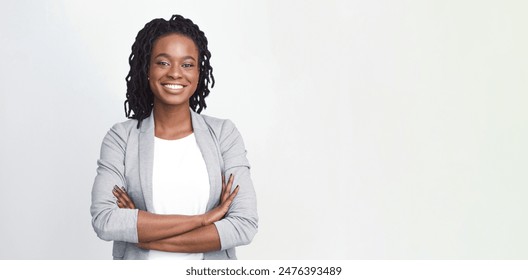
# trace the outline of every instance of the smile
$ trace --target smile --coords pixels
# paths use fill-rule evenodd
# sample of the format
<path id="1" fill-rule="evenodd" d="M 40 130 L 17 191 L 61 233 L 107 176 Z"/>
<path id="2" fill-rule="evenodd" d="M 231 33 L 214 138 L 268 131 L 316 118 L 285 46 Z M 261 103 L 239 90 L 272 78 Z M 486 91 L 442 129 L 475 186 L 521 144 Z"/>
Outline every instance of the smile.
<path id="1" fill-rule="evenodd" d="M 174 84 L 163 84 L 164 87 L 174 90 L 181 89 L 185 86 L 182 85 Z"/>

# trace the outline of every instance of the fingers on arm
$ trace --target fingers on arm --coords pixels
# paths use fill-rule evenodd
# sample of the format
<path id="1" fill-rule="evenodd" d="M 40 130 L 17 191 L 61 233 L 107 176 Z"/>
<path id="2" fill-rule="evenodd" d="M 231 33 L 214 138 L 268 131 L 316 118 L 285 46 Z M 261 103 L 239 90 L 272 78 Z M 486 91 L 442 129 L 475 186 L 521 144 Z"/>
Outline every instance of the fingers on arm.
<path id="1" fill-rule="evenodd" d="M 135 205 L 122 186 L 121 188 L 114 186 L 112 192 L 117 199 L 117 203 L 119 208 L 122 208 L 135 209 Z"/>
<path id="2" fill-rule="evenodd" d="M 231 203 L 237 194 L 239 190 L 239 186 L 237 185 L 233 192 L 232 192 L 228 198 L 228 199 L 230 202 Z"/>
<path id="3" fill-rule="evenodd" d="M 221 203 L 224 199 L 225 193 L 226 193 L 226 189 L 227 185 L 225 181 L 225 175 L 222 175 L 222 182 L 221 197 L 220 196 L 221 201 L 220 201 Z"/>
<path id="4" fill-rule="evenodd" d="M 225 183 L 225 177 L 226 176 L 222 175 L 222 188 L 221 199 L 220 203 L 222 203 L 229 199 L 231 192 L 232 185 L 234 180 L 234 176 L 232 173 L 229 178 L 227 183 Z"/>
<path id="5" fill-rule="evenodd" d="M 238 184 L 235 189 L 231 192 L 231 190 L 234 180 L 234 176 L 235 175 L 231 174 L 223 194 L 222 195 L 222 199 L 221 203 L 223 208 L 225 212 L 227 212 L 229 208 L 237 194 L 239 189 L 239 188 Z"/>

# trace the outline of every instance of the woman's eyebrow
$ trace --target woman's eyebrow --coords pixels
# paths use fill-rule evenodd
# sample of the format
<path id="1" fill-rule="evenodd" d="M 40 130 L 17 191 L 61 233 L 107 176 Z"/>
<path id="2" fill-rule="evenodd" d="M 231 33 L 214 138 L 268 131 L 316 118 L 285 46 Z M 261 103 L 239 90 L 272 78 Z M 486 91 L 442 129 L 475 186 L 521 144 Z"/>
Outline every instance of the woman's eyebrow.
<path id="1" fill-rule="evenodd" d="M 181 58 L 181 60 L 185 60 L 192 59 L 190 60 L 196 61 L 196 60 L 193 56 L 187 55 L 189 56 L 185 56 Z"/>

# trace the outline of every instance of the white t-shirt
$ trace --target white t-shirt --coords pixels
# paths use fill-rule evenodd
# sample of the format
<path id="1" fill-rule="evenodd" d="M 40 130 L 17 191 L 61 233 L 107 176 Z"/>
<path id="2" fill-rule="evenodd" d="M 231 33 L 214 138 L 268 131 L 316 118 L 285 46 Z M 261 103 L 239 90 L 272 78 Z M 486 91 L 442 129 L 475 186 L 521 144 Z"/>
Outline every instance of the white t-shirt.
<path id="1" fill-rule="evenodd" d="M 205 213 L 207 204 L 209 199 L 210 189 L 209 178 L 205 162 L 195 139 L 194 132 L 188 136 L 175 140 L 166 140 L 155 137 L 154 148 L 153 177 L 153 200 L 154 212 L 157 214 L 170 214 L 193 215 L 201 214 Z M 149 259 L 203 259 L 203 253 L 178 253 L 150 250 Z"/>

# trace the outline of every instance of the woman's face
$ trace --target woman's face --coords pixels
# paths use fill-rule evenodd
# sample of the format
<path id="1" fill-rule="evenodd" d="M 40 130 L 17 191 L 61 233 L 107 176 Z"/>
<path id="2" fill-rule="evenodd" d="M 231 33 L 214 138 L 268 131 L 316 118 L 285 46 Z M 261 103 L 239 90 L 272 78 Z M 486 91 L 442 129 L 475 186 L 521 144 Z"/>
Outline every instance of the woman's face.
<path id="1" fill-rule="evenodd" d="M 151 55 L 149 70 L 148 74 L 150 87 L 154 95 L 154 105 L 185 106 L 189 107 L 189 100 L 196 90 L 199 79 L 198 50 L 192 39 L 182 35 L 172 33 L 158 38 L 153 45 Z"/>

